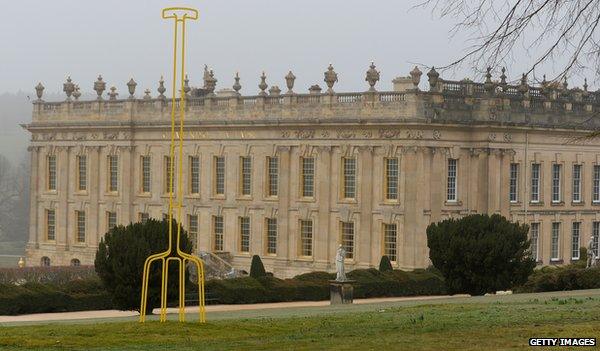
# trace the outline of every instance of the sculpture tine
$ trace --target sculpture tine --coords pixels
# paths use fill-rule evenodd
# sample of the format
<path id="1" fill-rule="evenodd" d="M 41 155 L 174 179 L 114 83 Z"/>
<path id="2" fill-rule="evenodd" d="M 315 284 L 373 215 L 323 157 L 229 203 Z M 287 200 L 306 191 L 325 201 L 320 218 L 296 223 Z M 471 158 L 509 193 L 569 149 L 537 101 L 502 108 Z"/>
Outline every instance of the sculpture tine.
<path id="1" fill-rule="evenodd" d="M 145 322 L 147 305 L 150 268 L 153 263 L 157 261 L 161 263 L 161 285 L 160 322 L 166 321 L 167 294 L 168 282 L 168 267 L 171 262 L 176 262 L 179 270 L 178 276 L 179 280 L 179 322 L 185 322 L 185 275 L 186 265 L 189 261 L 195 264 L 198 272 L 199 322 L 205 323 L 204 284 L 204 265 L 200 258 L 182 251 L 180 245 L 181 225 L 177 224 L 176 241 L 176 254 L 172 255 L 173 224 L 174 210 L 176 210 L 177 222 L 181 223 L 183 195 L 182 191 L 183 147 L 183 130 L 185 111 L 185 92 L 184 88 L 185 72 L 185 26 L 187 20 L 196 20 L 198 16 L 198 11 L 192 8 L 176 7 L 162 9 L 162 19 L 174 19 L 173 74 L 171 109 L 171 130 L 170 159 L 174 161 L 176 142 L 178 151 L 177 180 L 177 204 L 174 203 L 173 192 L 173 180 L 169 186 L 169 208 L 168 219 L 169 223 L 168 238 L 168 246 L 165 251 L 151 255 L 145 260 L 143 272 L 140 311 L 140 323 Z M 170 162 L 169 172 L 170 180 L 174 179 L 175 162 Z M 178 42 L 181 42 L 180 55 L 180 74 L 178 78 Z M 179 129 L 176 133 L 176 114 L 179 115 Z M 177 105 L 177 92 L 179 92 L 179 105 Z M 176 89 L 178 80 L 180 84 L 180 89 Z M 181 23 L 181 38 L 178 31 Z"/>

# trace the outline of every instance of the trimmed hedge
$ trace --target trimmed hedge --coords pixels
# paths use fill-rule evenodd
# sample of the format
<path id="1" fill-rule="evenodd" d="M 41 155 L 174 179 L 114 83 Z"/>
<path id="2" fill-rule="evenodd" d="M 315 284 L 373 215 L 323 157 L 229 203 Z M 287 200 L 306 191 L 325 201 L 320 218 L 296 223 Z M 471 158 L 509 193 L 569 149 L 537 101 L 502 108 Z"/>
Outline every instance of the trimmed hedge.
<path id="1" fill-rule="evenodd" d="M 6 284 L 0 284 L 0 315 L 9 315 L 73 311 L 93 310 L 112 309 L 113 307 L 110 297 L 103 287 L 98 277 L 89 279 L 72 281 L 61 285 L 54 284 L 32 283 L 26 283 L 22 285 Z"/>
<path id="2" fill-rule="evenodd" d="M 104 288 L 98 277 L 57 284 L 26 283 L 22 285 L 0 284 L 0 315 L 9 315 L 53 312 L 114 309 L 110 296 Z M 301 301 L 316 301 L 329 299 L 329 281 L 335 279 L 335 274 L 324 272 L 313 272 L 299 275 L 291 279 L 279 279 L 268 275 L 258 278 L 247 277 L 219 280 L 210 280 L 206 282 L 206 295 L 220 304 L 246 304 L 272 302 Z M 398 270 L 387 272 L 381 272 L 375 268 L 348 272 L 349 279 L 356 280 L 354 294 L 355 298 L 383 297 L 445 294 L 446 290 L 443 279 L 439 273 L 431 269 L 407 272 Z M 197 290 L 197 284 L 187 284 L 188 294 L 193 295 Z"/>
<path id="3" fill-rule="evenodd" d="M 212 280 L 206 282 L 206 292 L 223 304 L 245 304 L 271 302 L 298 301 L 316 301 L 329 299 L 329 281 L 335 278 L 335 274 L 324 272 L 312 272 L 296 276 L 291 279 L 280 279 L 268 276 L 259 278 L 246 277 L 223 280 Z M 416 270 L 411 272 L 401 271 L 381 272 L 376 269 L 360 269 L 348 273 L 348 278 L 356 281 L 354 288 L 354 298 L 361 298 L 430 295 L 440 295 L 445 294 L 446 290 L 443 279 L 438 272 L 431 270 Z"/>
<path id="4" fill-rule="evenodd" d="M 515 292 L 523 293 L 532 292 L 561 291 L 569 290 L 592 289 L 600 288 L 600 267 L 590 268 L 587 269 L 580 264 L 574 264 L 561 267 L 544 267 L 536 271 L 529 277 L 527 282 L 522 286 L 515 288 Z"/>
<path id="5" fill-rule="evenodd" d="M 84 266 L 53 266 L 47 267 L 41 266 L 17 268 L 0 268 L 0 284 L 12 284 L 37 283 L 64 284 L 76 280 L 84 280 L 98 278 L 93 265 L 88 265 Z"/>

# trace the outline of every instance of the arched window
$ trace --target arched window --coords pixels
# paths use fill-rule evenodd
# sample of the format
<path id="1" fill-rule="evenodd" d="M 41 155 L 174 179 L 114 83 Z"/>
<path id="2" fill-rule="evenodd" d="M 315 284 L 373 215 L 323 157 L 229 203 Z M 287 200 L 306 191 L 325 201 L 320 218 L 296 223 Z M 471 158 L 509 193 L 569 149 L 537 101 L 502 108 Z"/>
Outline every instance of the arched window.
<path id="1" fill-rule="evenodd" d="M 71 266 L 80 266 L 81 264 L 80 260 L 75 258 L 71 260 L 70 263 Z"/>
<path id="2" fill-rule="evenodd" d="M 41 258 L 41 266 L 46 266 L 46 267 L 51 265 L 51 263 L 50 258 L 49 258 L 45 256 Z"/>

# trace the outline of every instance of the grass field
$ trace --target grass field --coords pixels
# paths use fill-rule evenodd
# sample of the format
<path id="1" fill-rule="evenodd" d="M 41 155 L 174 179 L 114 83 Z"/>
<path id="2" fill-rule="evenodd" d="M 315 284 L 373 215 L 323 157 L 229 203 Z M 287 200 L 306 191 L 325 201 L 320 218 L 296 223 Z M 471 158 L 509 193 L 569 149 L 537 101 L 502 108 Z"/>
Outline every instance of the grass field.
<path id="1" fill-rule="evenodd" d="M 285 309 L 209 316 L 209 322 L 205 324 L 168 322 L 164 325 L 154 321 L 141 325 L 133 321 L 120 321 L 100 323 L 64 323 L 0 327 L 0 350 L 7 350 L 277 350 L 413 350 L 504 350 L 527 349 L 529 337 L 600 337 L 600 289 L 586 292 L 532 294 L 456 299 L 431 303 L 423 302 L 391 303 L 324 308 Z"/>

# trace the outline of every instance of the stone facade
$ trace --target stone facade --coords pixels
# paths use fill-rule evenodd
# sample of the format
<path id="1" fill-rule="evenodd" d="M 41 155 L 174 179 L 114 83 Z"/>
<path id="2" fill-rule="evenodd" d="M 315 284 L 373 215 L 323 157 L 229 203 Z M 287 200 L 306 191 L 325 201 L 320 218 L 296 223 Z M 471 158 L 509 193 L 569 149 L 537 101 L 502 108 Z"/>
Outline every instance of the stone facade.
<path id="1" fill-rule="evenodd" d="M 500 81 L 479 83 L 442 80 L 433 68 L 428 74 L 429 90 L 418 90 L 421 73 L 417 68 L 410 77 L 394 79 L 395 91 L 379 92 L 374 87 L 380 77 L 373 64 L 367 73 L 368 91 L 360 93 L 335 93 L 333 87 L 338 78 L 331 66 L 325 74 L 326 93 L 312 86 L 310 95 L 293 93 L 293 73 L 286 76 L 287 94 L 273 87 L 268 96 L 262 83 L 258 96 L 240 96 L 239 78 L 231 90 L 214 93 L 214 73 L 206 71 L 204 88 L 187 90 L 184 168 L 184 225 L 195 233 L 197 250 L 228 253 L 234 266 L 248 270 L 252 254 L 260 254 L 267 269 L 283 277 L 314 270 L 334 271 L 336 249 L 341 242 L 347 248 L 347 269 L 375 267 L 384 253 L 392 256 L 394 266 L 405 269 L 423 268 L 429 265 L 425 228 L 433 221 L 475 213 L 498 213 L 512 220 L 534 224 L 536 256 L 540 264 L 570 263 L 576 250 L 600 231 L 600 141 L 579 139 L 598 127 L 598 94 L 546 83 L 540 87 L 529 86 L 525 79 L 517 86 L 506 85 L 504 74 Z M 118 100 L 113 89 L 108 100 L 101 99 L 104 84 L 96 84 L 99 99 L 94 101 L 71 100 L 71 81 L 65 84 L 68 101 L 52 103 L 42 101 L 43 86 L 38 85 L 38 101 L 34 102 L 32 122 L 24 126 L 31 134 L 31 213 L 27 265 L 92 264 L 99 240 L 112 224 L 125 224 L 149 217 L 161 218 L 167 211 L 166 165 L 169 145 L 171 100 L 165 100 L 162 89 L 158 98 L 134 98 L 135 84 L 128 99 Z"/>

